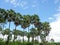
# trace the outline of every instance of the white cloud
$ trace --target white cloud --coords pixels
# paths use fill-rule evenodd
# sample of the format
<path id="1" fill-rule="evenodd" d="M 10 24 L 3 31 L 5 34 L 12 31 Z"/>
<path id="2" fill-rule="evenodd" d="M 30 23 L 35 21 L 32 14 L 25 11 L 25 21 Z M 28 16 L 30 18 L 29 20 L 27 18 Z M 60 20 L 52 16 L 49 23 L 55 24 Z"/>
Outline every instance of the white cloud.
<path id="1" fill-rule="evenodd" d="M 56 20 L 50 23 L 51 29 L 51 31 L 49 35 L 49 38 L 53 38 L 56 42 L 60 41 L 60 13 L 58 13 L 54 15 Z"/>
<path id="2" fill-rule="evenodd" d="M 57 13 L 54 15 L 57 22 L 59 20 L 60 22 L 60 12 L 58 13 Z"/>
<path id="3" fill-rule="evenodd" d="M 3 36 L 0 32 L 0 38 L 3 38 Z"/>

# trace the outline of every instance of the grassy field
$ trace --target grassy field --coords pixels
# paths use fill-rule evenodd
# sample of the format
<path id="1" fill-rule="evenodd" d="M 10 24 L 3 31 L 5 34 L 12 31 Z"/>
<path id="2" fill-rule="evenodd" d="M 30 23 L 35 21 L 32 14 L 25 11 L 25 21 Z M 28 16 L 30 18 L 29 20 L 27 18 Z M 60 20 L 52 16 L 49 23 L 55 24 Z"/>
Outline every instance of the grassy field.
<path id="1" fill-rule="evenodd" d="M 9 44 L 8 45 L 44 45 L 41 43 L 38 43 L 34 42 L 34 44 L 31 42 L 26 42 L 22 43 L 24 42 L 14 41 L 16 42 L 9 42 Z M 46 43 L 45 45 L 60 45 L 60 43 Z M 5 42 L 7 41 L 0 41 L 0 45 L 7 45 L 7 43 Z"/>

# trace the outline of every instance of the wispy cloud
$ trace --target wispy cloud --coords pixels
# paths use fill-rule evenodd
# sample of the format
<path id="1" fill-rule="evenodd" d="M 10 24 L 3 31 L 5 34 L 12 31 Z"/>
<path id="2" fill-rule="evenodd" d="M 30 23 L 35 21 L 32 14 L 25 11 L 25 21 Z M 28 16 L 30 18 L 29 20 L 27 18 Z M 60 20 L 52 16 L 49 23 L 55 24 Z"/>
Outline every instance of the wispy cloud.
<path id="1" fill-rule="evenodd" d="M 18 3 L 17 0 L 5 0 L 6 3 L 9 3 L 15 6 L 17 6 Z"/>
<path id="2" fill-rule="evenodd" d="M 20 6 L 21 7 L 24 9 L 27 9 L 28 8 L 27 4 L 29 4 L 25 1 L 21 1 Z"/>
<path id="3" fill-rule="evenodd" d="M 60 0 L 54 0 L 55 5 L 56 4 L 60 2 Z"/>
<path id="4" fill-rule="evenodd" d="M 13 7 L 18 7 L 24 9 L 28 9 L 30 7 L 34 9 L 36 8 L 36 10 L 39 4 L 38 0 L 31 1 L 32 3 L 30 5 L 29 1 L 23 0 L 5 0 L 6 3 L 9 3 L 13 5 Z"/>
<path id="5" fill-rule="evenodd" d="M 11 0 L 10 3 L 16 5 L 17 4 L 16 0 Z"/>
<path id="6" fill-rule="evenodd" d="M 15 7 L 18 7 L 16 6 L 23 8 L 23 9 L 27 9 L 28 7 L 27 6 L 27 2 L 26 1 L 18 0 L 5 0 L 6 3 L 10 3 L 11 4 Z"/>

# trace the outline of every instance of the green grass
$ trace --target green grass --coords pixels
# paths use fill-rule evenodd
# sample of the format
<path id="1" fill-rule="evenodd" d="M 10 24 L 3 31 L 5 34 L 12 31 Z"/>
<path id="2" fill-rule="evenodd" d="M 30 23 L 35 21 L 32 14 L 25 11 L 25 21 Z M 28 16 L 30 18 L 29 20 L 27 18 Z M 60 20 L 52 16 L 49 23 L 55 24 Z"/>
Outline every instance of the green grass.
<path id="1" fill-rule="evenodd" d="M 9 45 L 42 45 L 42 43 L 38 43 L 34 42 L 34 44 L 31 42 L 23 42 L 25 43 L 18 41 L 14 41 L 16 42 L 9 42 Z M 60 45 L 60 43 L 48 43 L 45 45 Z M 7 41 L 0 41 L 0 45 L 6 45 L 5 42 Z"/>

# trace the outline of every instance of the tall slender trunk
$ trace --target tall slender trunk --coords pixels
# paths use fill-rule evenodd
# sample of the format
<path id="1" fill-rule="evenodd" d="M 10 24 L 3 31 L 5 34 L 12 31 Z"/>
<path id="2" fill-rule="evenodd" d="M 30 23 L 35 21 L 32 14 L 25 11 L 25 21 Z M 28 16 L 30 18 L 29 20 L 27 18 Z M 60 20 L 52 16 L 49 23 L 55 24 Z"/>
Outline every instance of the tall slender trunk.
<path id="1" fill-rule="evenodd" d="M 34 34 L 32 37 L 32 44 L 34 45 Z M 33 29 L 33 25 L 32 23 L 32 27 Z"/>
<path id="2" fill-rule="evenodd" d="M 13 41 L 14 45 L 15 45 L 15 32 L 14 33 L 14 37 Z M 17 25 L 16 27 L 15 25 L 15 30 L 16 30 Z"/>
<path id="3" fill-rule="evenodd" d="M 23 30 L 23 44 L 24 42 L 24 28 Z"/>
<path id="4" fill-rule="evenodd" d="M 13 42 L 15 42 L 15 32 L 14 33 L 14 37 Z M 16 27 L 15 25 L 15 30 L 16 30 L 17 25 Z"/>
<path id="5" fill-rule="evenodd" d="M 29 30 L 29 26 L 28 29 L 28 43 L 30 41 Z"/>
<path id="6" fill-rule="evenodd" d="M 10 29 L 10 21 L 9 23 L 9 31 Z"/>
<path id="7" fill-rule="evenodd" d="M 42 38 L 44 37 L 40 34 L 41 43 L 44 45 L 46 45 L 45 42 L 45 38 Z"/>
<path id="8" fill-rule="evenodd" d="M 9 34 L 7 38 L 6 44 L 9 45 Z"/>
<path id="9" fill-rule="evenodd" d="M 34 37 L 32 37 L 32 44 L 34 45 Z"/>
<path id="10" fill-rule="evenodd" d="M 7 39 L 6 44 L 9 45 L 9 39 L 10 35 L 9 33 Z M 10 21 L 9 23 L 9 31 L 10 29 Z"/>

